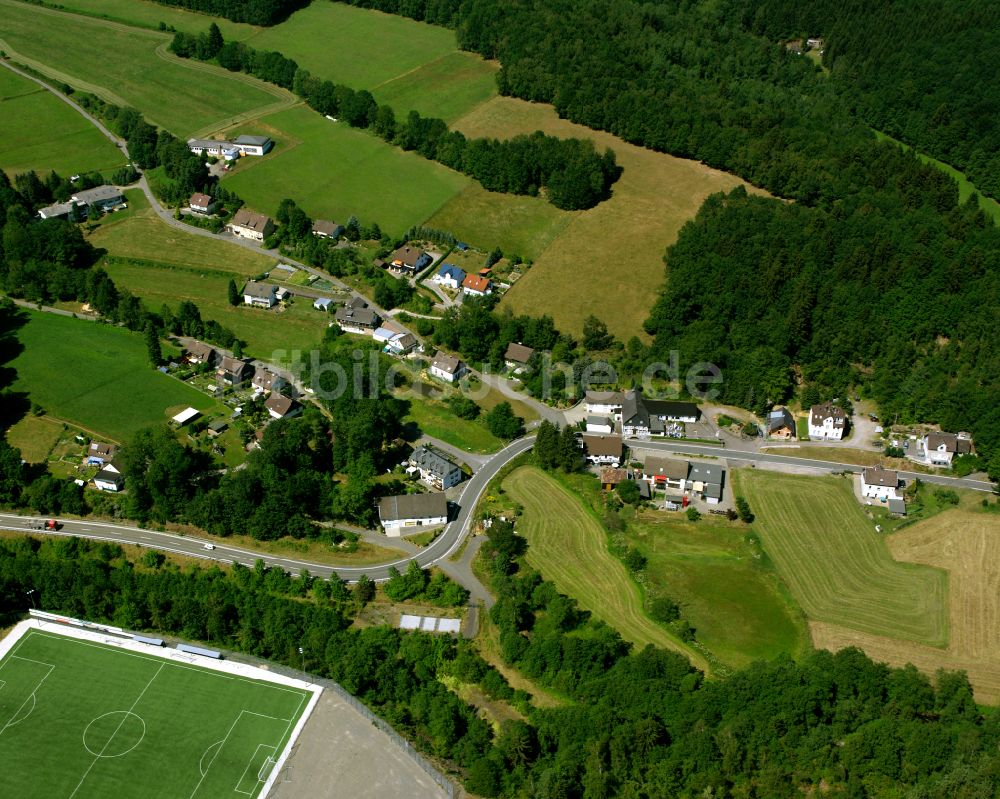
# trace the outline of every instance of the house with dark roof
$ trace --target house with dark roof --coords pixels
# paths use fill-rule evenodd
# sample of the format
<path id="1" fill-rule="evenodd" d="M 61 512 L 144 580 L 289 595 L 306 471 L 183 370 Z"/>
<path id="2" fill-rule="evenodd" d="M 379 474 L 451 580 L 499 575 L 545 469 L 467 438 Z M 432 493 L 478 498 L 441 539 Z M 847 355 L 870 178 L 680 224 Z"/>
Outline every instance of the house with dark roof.
<path id="1" fill-rule="evenodd" d="M 240 208 L 226 227 L 235 236 L 261 242 L 274 232 L 274 224 L 270 217 L 255 213 L 245 208 Z"/>
<path id="2" fill-rule="evenodd" d="M 418 342 L 415 336 L 408 332 L 395 334 L 386 344 L 385 350 L 391 354 L 401 356 L 411 352 L 418 346 Z"/>
<path id="3" fill-rule="evenodd" d="M 448 502 L 445 494 L 440 492 L 430 493 L 391 496 L 383 498 L 378 505 L 379 518 L 387 536 L 394 537 L 419 532 L 423 529 L 439 526 L 448 523 Z"/>
<path id="4" fill-rule="evenodd" d="M 406 245 L 395 250 L 389 257 L 387 269 L 403 274 L 413 275 L 418 273 L 427 267 L 432 263 L 432 256 L 423 250 Z"/>
<path id="5" fill-rule="evenodd" d="M 647 438 L 653 435 L 662 435 L 668 432 L 668 425 L 697 422 L 701 412 L 696 404 L 689 402 L 649 399 L 636 391 L 629 391 L 624 394 L 621 413 L 622 432 L 625 437 Z"/>
<path id="6" fill-rule="evenodd" d="M 253 376 L 251 384 L 257 394 L 269 393 L 273 391 L 278 391 L 286 385 L 286 381 L 282 377 L 267 369 L 260 368 L 256 370 Z"/>
<path id="7" fill-rule="evenodd" d="M 826 440 L 837 441 L 842 440 L 847 426 L 847 416 L 845 410 L 829 402 L 811 406 L 808 425 L 809 438 L 815 440 Z"/>
<path id="8" fill-rule="evenodd" d="M 585 434 L 582 438 L 584 457 L 588 462 L 596 465 L 617 467 L 622 463 L 624 449 L 621 436 L 617 435 Z"/>
<path id="9" fill-rule="evenodd" d="M 466 272 L 454 264 L 444 263 L 431 279 L 435 283 L 457 291 L 461 286 L 466 276 Z"/>
<path id="10" fill-rule="evenodd" d="M 219 205 L 218 201 L 206 194 L 202 193 L 193 193 L 189 200 L 189 210 L 193 213 L 201 215 L 209 215 L 214 213 Z"/>
<path id="11" fill-rule="evenodd" d="M 270 308 L 277 304 L 277 295 L 278 287 L 272 284 L 261 283 L 251 280 L 246 283 L 243 292 L 244 303 L 253 307 Z"/>
<path id="12" fill-rule="evenodd" d="M 291 417 L 301 413 L 302 407 L 298 402 L 276 391 L 272 391 L 265 403 L 265 407 L 272 419 L 281 419 Z"/>
<path id="13" fill-rule="evenodd" d="M 344 234 L 345 229 L 344 226 L 332 221 L 326 220 L 315 220 L 312 225 L 312 234 L 316 237 L 337 239 Z"/>
<path id="14" fill-rule="evenodd" d="M 251 365 L 247 362 L 241 359 L 237 359 L 230 356 L 223 356 L 220 362 L 219 367 L 216 373 L 217 379 L 220 384 L 228 386 L 236 386 L 240 385 L 249 379 L 253 370 Z"/>
<path id="15" fill-rule="evenodd" d="M 87 453 L 86 463 L 89 465 L 103 466 L 112 459 L 117 450 L 114 445 L 106 442 L 92 441 L 89 446 Z"/>
<path id="16" fill-rule="evenodd" d="M 618 391 L 585 391 L 585 404 L 587 413 L 592 415 L 607 416 L 620 420 L 621 418 L 624 394 Z"/>
<path id="17" fill-rule="evenodd" d="M 466 365 L 461 360 L 454 356 L 442 352 L 438 352 L 433 359 L 430 369 L 430 374 L 439 379 L 452 383 L 459 379 L 466 373 L 467 369 Z"/>
<path id="18" fill-rule="evenodd" d="M 505 365 L 509 368 L 513 369 L 522 368 L 528 365 L 535 352 L 533 348 L 517 343 L 511 342 L 508 346 L 504 356 Z"/>
<path id="19" fill-rule="evenodd" d="M 194 341 L 186 348 L 188 362 L 197 365 L 204 364 L 213 365 L 217 358 L 217 353 L 215 349 L 204 342 Z"/>
<path id="20" fill-rule="evenodd" d="M 684 492 L 689 470 L 688 462 L 657 456 L 649 456 L 645 459 L 642 478 L 654 486 L 661 489 L 667 489 Z"/>
<path id="21" fill-rule="evenodd" d="M 688 474 L 686 480 L 686 490 L 698 496 L 708 504 L 718 504 L 722 502 L 724 483 L 724 469 L 720 465 L 696 461 L 689 464 Z"/>
<path id="22" fill-rule="evenodd" d="M 125 482 L 123 473 L 125 468 L 120 464 L 112 460 L 106 463 L 93 479 L 94 485 L 98 490 L 116 493 L 124 488 Z"/>
<path id="23" fill-rule="evenodd" d="M 233 141 L 233 145 L 238 149 L 241 156 L 262 156 L 268 152 L 273 146 L 273 142 L 269 137 L 252 135 L 240 135 Z"/>
<path id="24" fill-rule="evenodd" d="M 923 437 L 919 442 L 917 453 L 923 455 L 923 462 L 933 466 L 951 467 L 955 455 L 972 454 L 973 450 L 971 437 L 966 434 L 960 433 L 932 432 Z"/>
<path id="25" fill-rule="evenodd" d="M 337 309 L 333 317 L 343 331 L 364 335 L 371 335 L 379 326 L 381 318 L 361 300 L 354 298 L 345 305 Z"/>
<path id="26" fill-rule="evenodd" d="M 794 418 L 787 408 L 779 407 L 769 412 L 766 421 L 766 431 L 769 438 L 784 440 L 795 438 L 796 432 L 796 424 Z"/>
<path id="27" fill-rule="evenodd" d="M 459 483 L 465 478 L 461 469 L 447 457 L 431 447 L 424 445 L 415 449 L 408 460 L 409 467 L 416 470 L 419 474 L 422 481 L 434 489 L 441 491 L 446 490 Z"/>
<path id="28" fill-rule="evenodd" d="M 84 190 L 72 195 L 71 200 L 79 206 L 95 206 L 103 210 L 109 210 L 125 204 L 125 200 L 120 190 L 113 186 L 102 185 L 90 189 Z"/>
<path id="29" fill-rule="evenodd" d="M 899 477 L 896 471 L 886 469 L 880 465 L 864 468 L 861 474 L 861 493 L 863 497 L 876 499 L 885 502 L 891 499 L 898 498 L 897 489 L 899 485 Z"/>

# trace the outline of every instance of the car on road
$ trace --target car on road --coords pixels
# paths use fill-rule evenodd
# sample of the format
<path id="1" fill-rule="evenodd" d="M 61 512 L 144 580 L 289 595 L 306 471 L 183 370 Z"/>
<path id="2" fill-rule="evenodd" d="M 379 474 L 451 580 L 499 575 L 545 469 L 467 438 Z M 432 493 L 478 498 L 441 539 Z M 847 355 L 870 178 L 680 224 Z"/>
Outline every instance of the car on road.
<path id="1" fill-rule="evenodd" d="M 215 545 L 210 543 L 203 544 L 203 548 L 210 551 L 215 549 Z"/>

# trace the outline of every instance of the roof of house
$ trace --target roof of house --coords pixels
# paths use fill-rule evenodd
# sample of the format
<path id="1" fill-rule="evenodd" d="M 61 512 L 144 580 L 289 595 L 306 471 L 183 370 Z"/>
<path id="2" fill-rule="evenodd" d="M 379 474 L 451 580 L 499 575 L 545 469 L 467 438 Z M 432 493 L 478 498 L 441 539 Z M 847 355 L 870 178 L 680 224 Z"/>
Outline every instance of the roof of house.
<path id="1" fill-rule="evenodd" d="M 253 135 L 240 135 L 232 142 L 237 145 L 263 146 L 271 141 L 269 137 Z"/>
<path id="2" fill-rule="evenodd" d="M 620 435 L 612 435 L 591 434 L 582 436 L 584 448 L 588 455 L 595 456 L 612 456 L 620 458 L 623 451 L 622 439 Z"/>
<path id="3" fill-rule="evenodd" d="M 614 428 L 613 420 L 599 415 L 588 415 L 586 420 L 587 426 L 605 426 Z"/>
<path id="4" fill-rule="evenodd" d="M 518 363 L 527 364 L 534 353 L 534 349 L 519 343 L 515 343 L 511 342 L 508 346 L 504 358 L 508 361 L 512 361 Z"/>
<path id="5" fill-rule="evenodd" d="M 453 264 L 445 263 L 440 268 L 437 273 L 439 276 L 452 278 L 456 283 L 460 284 L 464 281 L 466 274 L 464 270 Z"/>
<path id="6" fill-rule="evenodd" d="M 75 206 L 73 202 L 65 202 L 48 206 L 39 210 L 39 215 L 43 218 L 51 218 L 66 215 L 73 211 Z"/>
<path id="7" fill-rule="evenodd" d="M 459 370 L 461 363 L 460 359 L 454 356 L 439 351 L 435 356 L 432 364 L 434 368 L 449 374 L 454 374 Z"/>
<path id="8" fill-rule="evenodd" d="M 846 414 L 843 409 L 832 403 L 828 402 L 811 406 L 810 412 L 810 423 L 814 426 L 821 426 L 826 418 L 832 418 L 834 427 L 844 427 L 846 423 Z"/>
<path id="9" fill-rule="evenodd" d="M 887 504 L 889 512 L 906 516 L 906 507 L 904 498 L 894 497 L 890 497 Z"/>
<path id="10" fill-rule="evenodd" d="M 627 479 L 628 473 L 625 468 L 615 467 L 605 467 L 600 470 L 600 482 L 604 485 L 606 484 L 613 485 L 617 484 Z"/>
<path id="11" fill-rule="evenodd" d="M 242 227 L 263 233 L 266 229 L 268 225 L 273 224 L 272 220 L 267 216 L 253 212 L 245 208 L 241 208 L 232 218 L 231 225 Z"/>
<path id="12" fill-rule="evenodd" d="M 585 401 L 589 404 L 614 405 L 621 405 L 623 401 L 623 393 L 618 391 L 585 391 Z"/>
<path id="13" fill-rule="evenodd" d="M 119 485 L 123 482 L 124 478 L 120 472 L 109 469 L 102 469 L 94 477 L 95 482 L 99 481 L 112 483 Z"/>
<path id="14" fill-rule="evenodd" d="M 417 345 L 417 341 L 414 335 L 408 332 L 406 333 L 396 334 L 389 343 L 390 347 L 399 351 L 403 351 L 411 349 Z"/>
<path id="15" fill-rule="evenodd" d="M 190 196 L 189 205 L 193 207 L 207 207 L 211 205 L 213 201 L 209 195 L 202 193 L 195 193 Z"/>
<path id="16" fill-rule="evenodd" d="M 357 307 L 349 304 L 337 309 L 335 316 L 336 321 L 341 324 L 352 325 L 359 325 L 365 327 L 376 327 L 380 318 L 372 309 L 365 307 Z"/>
<path id="17" fill-rule="evenodd" d="M 343 226 L 335 222 L 327 220 L 320 220 L 318 219 L 313 222 L 312 229 L 313 233 L 329 236 L 337 235 L 344 230 Z"/>
<path id="18" fill-rule="evenodd" d="M 700 482 L 710 485 L 721 485 L 724 471 L 720 465 L 695 462 L 689 464 L 688 480 L 695 482 Z"/>
<path id="19" fill-rule="evenodd" d="M 241 374 L 249 367 L 248 363 L 240 359 L 237 359 L 231 356 L 224 355 L 219 366 L 219 372 L 235 374 Z"/>
<path id="20" fill-rule="evenodd" d="M 276 381 L 281 382 L 281 378 L 269 370 L 260 368 L 256 370 L 255 374 L 252 380 L 252 386 L 266 390 L 270 390 L 274 385 Z"/>
<path id="21" fill-rule="evenodd" d="M 688 477 L 689 466 L 687 462 L 656 456 L 650 456 L 646 458 L 643 470 L 646 475 L 665 477 L 671 479 L 684 479 Z"/>
<path id="22" fill-rule="evenodd" d="M 217 147 L 221 149 L 233 147 L 232 143 L 226 140 L 204 139 L 191 138 L 186 141 L 189 148 L 209 149 Z"/>
<path id="23" fill-rule="evenodd" d="M 102 185 L 97 187 L 79 192 L 73 195 L 72 199 L 77 202 L 87 204 L 118 199 L 119 200 L 123 199 L 121 192 L 113 186 Z"/>
<path id="24" fill-rule="evenodd" d="M 201 360 L 208 360 L 215 352 L 214 348 L 208 344 L 194 340 L 187 348 L 188 355 Z"/>
<path id="25" fill-rule="evenodd" d="M 443 478 L 457 471 L 461 471 L 459 467 L 444 455 L 427 446 L 421 446 L 414 450 L 410 457 L 410 463 L 430 472 L 439 478 Z"/>
<path id="26" fill-rule="evenodd" d="M 897 488 L 899 479 L 896 471 L 886 469 L 880 465 L 872 467 L 868 467 L 863 470 L 863 480 L 865 484 L 884 487 Z"/>
<path id="27" fill-rule="evenodd" d="M 243 290 L 243 294 L 257 299 L 262 299 L 269 300 L 277 293 L 277 286 L 270 284 L 261 283 L 251 280 L 249 280 Z"/>
<path id="28" fill-rule="evenodd" d="M 105 442 L 92 441 L 89 448 L 89 454 L 102 457 L 110 457 L 116 450 L 115 446 L 109 443 Z"/>
<path id="29" fill-rule="evenodd" d="M 272 391 L 265 403 L 265 407 L 270 411 L 280 416 L 288 414 L 296 405 L 295 401 L 288 397 L 277 392 Z"/>
<path id="30" fill-rule="evenodd" d="M 641 396 L 635 391 L 629 391 L 624 394 L 622 401 L 622 417 L 623 423 L 638 427 L 649 427 L 649 414 L 642 400 Z"/>
<path id="31" fill-rule="evenodd" d="M 463 288 L 484 293 L 490 288 L 490 281 L 488 278 L 476 275 L 468 274 L 465 278 L 462 283 Z"/>
<path id="32" fill-rule="evenodd" d="M 315 308 L 326 309 L 333 303 L 333 300 L 329 298 L 316 298 L 313 304 Z"/>
<path id="33" fill-rule="evenodd" d="M 422 258 L 426 255 L 425 251 L 409 246 L 403 246 L 394 251 L 390 257 L 390 262 L 394 263 L 398 262 L 403 265 L 410 267 L 415 267 Z"/>
<path id="34" fill-rule="evenodd" d="M 218 418 L 209 423 L 208 428 L 214 432 L 218 432 L 223 430 L 228 427 L 228 420 L 222 418 Z"/>
<path id="35" fill-rule="evenodd" d="M 795 427 L 794 419 L 787 408 L 781 407 L 773 410 L 768 414 L 767 421 L 767 432 L 771 433 L 786 427 L 794 431 Z"/>
<path id="36" fill-rule="evenodd" d="M 698 417 L 700 412 L 698 406 L 694 403 L 690 402 L 649 399 L 640 395 L 637 400 L 645 406 L 647 412 L 651 415 L 674 418 Z"/>
<path id="37" fill-rule="evenodd" d="M 448 513 L 447 497 L 443 492 L 391 496 L 383 498 L 379 503 L 379 516 L 382 521 L 398 521 L 406 519 L 424 519 L 442 517 L 446 517 Z"/>
<path id="38" fill-rule="evenodd" d="M 943 444 L 945 451 L 958 454 L 967 454 L 972 452 L 972 443 L 970 439 L 958 436 L 957 434 L 941 432 L 932 432 L 927 435 L 926 450 L 938 450 Z"/>

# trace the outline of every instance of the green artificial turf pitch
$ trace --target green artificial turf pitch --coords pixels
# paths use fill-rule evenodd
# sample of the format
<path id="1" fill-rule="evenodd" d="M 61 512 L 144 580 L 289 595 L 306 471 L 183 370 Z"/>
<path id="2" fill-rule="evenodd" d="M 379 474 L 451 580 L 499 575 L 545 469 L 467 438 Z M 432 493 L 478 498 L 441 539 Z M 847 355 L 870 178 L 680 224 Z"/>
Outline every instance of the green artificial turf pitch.
<path id="1" fill-rule="evenodd" d="M 31 629 L 0 662 L 0 795 L 22 799 L 129 799 L 233 797 L 257 797 L 269 774 L 270 758 L 278 758 L 307 703 L 310 692 L 197 667 L 185 663 Z"/>

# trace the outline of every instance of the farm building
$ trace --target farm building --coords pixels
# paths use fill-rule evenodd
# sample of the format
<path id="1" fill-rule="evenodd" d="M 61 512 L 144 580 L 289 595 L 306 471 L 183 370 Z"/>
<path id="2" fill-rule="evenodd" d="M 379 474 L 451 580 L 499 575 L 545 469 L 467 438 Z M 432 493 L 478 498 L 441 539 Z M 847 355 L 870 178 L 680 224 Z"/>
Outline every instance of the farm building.
<path id="1" fill-rule="evenodd" d="M 405 532 L 416 532 L 420 529 L 446 524 L 448 519 L 448 503 L 444 493 L 434 493 L 390 496 L 383 498 L 378 504 L 379 518 L 387 536 L 398 537 Z"/>
<path id="2" fill-rule="evenodd" d="M 259 283 L 250 279 L 247 283 L 243 290 L 244 303 L 253 307 L 270 308 L 277 304 L 277 286 L 270 284 Z"/>
<path id="3" fill-rule="evenodd" d="M 203 139 L 192 138 L 187 140 L 187 145 L 190 151 L 197 155 L 205 155 L 215 157 L 223 157 L 225 152 L 235 150 L 233 143 L 225 140 Z"/>
<path id="4" fill-rule="evenodd" d="M 245 208 L 241 208 L 233 217 L 227 228 L 233 235 L 261 242 L 274 232 L 274 223 L 270 218 L 264 215 L 255 213 Z"/>
<path id="5" fill-rule="evenodd" d="M 171 421 L 178 426 L 182 426 L 189 423 L 200 415 L 200 411 L 192 407 L 187 407 L 187 408 L 179 412 L 172 417 Z"/>

